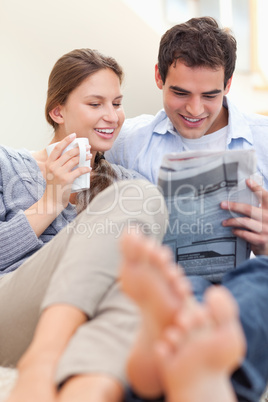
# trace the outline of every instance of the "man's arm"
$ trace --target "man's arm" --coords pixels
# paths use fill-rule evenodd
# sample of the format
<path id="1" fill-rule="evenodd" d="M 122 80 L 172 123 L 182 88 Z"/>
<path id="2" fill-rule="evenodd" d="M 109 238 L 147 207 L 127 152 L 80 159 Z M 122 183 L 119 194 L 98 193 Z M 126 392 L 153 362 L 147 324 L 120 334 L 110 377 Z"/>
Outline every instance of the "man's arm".
<path id="1" fill-rule="evenodd" d="M 246 182 L 251 191 L 255 193 L 261 205 L 258 207 L 247 204 L 224 201 L 220 204 L 222 209 L 229 209 L 230 211 L 244 215 L 243 217 L 239 217 L 231 218 L 222 222 L 223 226 L 233 227 L 233 233 L 251 244 L 253 253 L 256 255 L 268 255 L 268 192 L 262 187 L 254 181 L 249 178 Z"/>

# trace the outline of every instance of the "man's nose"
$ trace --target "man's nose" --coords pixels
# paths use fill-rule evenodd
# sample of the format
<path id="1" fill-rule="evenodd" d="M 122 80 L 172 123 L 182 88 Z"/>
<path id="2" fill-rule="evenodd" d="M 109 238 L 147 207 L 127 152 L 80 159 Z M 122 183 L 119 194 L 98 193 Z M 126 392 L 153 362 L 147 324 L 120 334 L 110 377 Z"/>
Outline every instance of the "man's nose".
<path id="1" fill-rule="evenodd" d="M 201 98 L 196 96 L 197 97 L 191 97 L 190 100 L 188 100 L 186 107 L 186 111 L 192 116 L 197 117 L 201 115 L 204 111 L 204 108 Z"/>

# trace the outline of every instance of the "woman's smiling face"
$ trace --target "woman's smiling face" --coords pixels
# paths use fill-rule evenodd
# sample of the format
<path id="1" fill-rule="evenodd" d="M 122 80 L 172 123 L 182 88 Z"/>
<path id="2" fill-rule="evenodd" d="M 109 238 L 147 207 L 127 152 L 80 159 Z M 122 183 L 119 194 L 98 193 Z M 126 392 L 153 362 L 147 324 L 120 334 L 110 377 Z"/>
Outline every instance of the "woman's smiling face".
<path id="1" fill-rule="evenodd" d="M 122 97 L 120 82 L 118 77 L 110 68 L 102 69 L 86 78 L 81 84 L 70 93 L 65 104 L 58 106 L 58 111 L 62 117 L 63 121 L 59 128 L 61 132 L 60 135 L 65 136 L 75 132 L 78 137 L 84 137 L 88 138 L 93 156 L 98 151 L 104 152 L 110 149 L 118 135 L 124 121 L 125 117 L 124 111 L 122 105 Z"/>

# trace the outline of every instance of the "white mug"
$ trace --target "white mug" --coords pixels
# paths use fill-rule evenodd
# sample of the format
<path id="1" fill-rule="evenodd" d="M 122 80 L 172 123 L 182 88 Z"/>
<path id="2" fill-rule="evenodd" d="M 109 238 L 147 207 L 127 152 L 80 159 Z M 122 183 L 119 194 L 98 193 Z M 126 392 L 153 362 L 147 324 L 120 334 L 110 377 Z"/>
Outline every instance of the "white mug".
<path id="1" fill-rule="evenodd" d="M 89 146 L 88 138 L 76 138 L 63 150 L 63 154 L 64 153 L 76 147 L 79 147 L 79 164 L 74 168 L 85 166 L 90 167 L 91 161 L 86 159 L 87 155 L 87 151 L 86 148 L 88 144 Z M 82 175 L 75 179 L 72 185 L 71 189 L 71 193 L 73 193 L 90 188 L 90 173 L 87 173 Z M 46 149 L 48 156 L 49 156 L 52 151 L 58 142 L 54 143 L 47 146 Z"/>

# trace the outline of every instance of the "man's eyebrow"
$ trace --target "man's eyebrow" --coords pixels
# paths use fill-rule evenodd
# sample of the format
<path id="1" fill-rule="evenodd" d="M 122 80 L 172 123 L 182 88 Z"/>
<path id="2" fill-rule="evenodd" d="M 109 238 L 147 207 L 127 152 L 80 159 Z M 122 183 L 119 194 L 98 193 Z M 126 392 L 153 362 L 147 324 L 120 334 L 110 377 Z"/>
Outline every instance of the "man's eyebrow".
<path id="1" fill-rule="evenodd" d="M 101 100 L 105 98 L 104 97 L 100 95 L 91 94 L 86 96 L 85 95 L 85 99 L 87 99 L 96 98 Z M 115 96 L 114 100 L 122 99 L 123 97 L 123 95 L 120 95 L 116 97 Z"/>
<path id="2" fill-rule="evenodd" d="M 169 88 L 174 91 L 178 92 L 182 92 L 190 94 L 191 92 L 184 89 L 180 87 L 176 86 L 170 86 Z"/>
<path id="3" fill-rule="evenodd" d="M 176 92 L 180 92 L 188 94 L 192 93 L 191 92 L 184 89 L 180 87 L 176 86 L 170 86 L 169 88 L 174 91 Z M 209 91 L 201 93 L 204 95 L 211 95 L 215 94 L 214 95 L 222 92 L 222 91 L 218 89 L 216 89 Z"/>
<path id="4" fill-rule="evenodd" d="M 204 92 L 201 94 L 208 95 L 218 94 L 222 92 L 222 90 L 216 89 L 214 89 L 214 90 L 206 92 Z"/>

